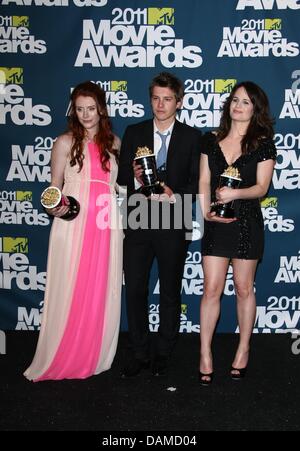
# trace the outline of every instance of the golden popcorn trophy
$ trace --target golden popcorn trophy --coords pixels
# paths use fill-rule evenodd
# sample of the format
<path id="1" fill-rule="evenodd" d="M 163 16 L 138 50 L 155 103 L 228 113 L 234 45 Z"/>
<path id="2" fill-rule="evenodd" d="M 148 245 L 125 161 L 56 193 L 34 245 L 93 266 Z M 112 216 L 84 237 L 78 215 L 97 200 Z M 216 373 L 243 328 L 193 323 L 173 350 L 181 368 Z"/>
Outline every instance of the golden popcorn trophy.
<path id="1" fill-rule="evenodd" d="M 135 156 L 134 161 L 143 168 L 143 172 L 142 176 L 143 186 L 138 190 L 147 197 L 156 194 L 162 194 L 164 191 L 163 184 L 158 178 L 155 155 L 152 150 L 147 147 L 138 147 Z"/>
<path id="2" fill-rule="evenodd" d="M 69 202 L 69 208 L 68 212 L 64 215 L 59 218 L 67 220 L 71 220 L 75 218 L 78 214 L 80 210 L 80 204 L 75 198 L 71 196 L 67 196 L 63 195 L 60 189 L 54 186 L 50 186 L 44 190 L 41 195 L 41 203 L 44 208 L 49 209 L 55 208 L 61 206 L 67 205 L 65 198 L 67 198 Z"/>
<path id="3" fill-rule="evenodd" d="M 234 188 L 232 189 L 238 188 L 242 179 L 241 178 L 238 169 L 233 167 L 234 166 L 230 166 L 220 175 L 219 188 L 227 186 L 225 187 Z M 234 205 L 234 201 L 227 203 L 223 204 L 219 203 L 214 203 L 211 208 L 211 211 L 216 213 L 217 216 L 223 218 L 235 218 Z"/>

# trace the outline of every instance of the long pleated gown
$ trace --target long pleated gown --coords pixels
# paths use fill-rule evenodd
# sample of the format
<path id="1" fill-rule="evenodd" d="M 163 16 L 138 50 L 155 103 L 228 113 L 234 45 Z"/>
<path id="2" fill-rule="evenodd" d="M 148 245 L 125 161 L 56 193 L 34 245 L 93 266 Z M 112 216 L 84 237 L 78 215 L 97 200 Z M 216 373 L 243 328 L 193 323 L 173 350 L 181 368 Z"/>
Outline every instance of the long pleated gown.
<path id="1" fill-rule="evenodd" d="M 110 172 L 103 172 L 96 144 L 90 143 L 85 146 L 85 156 L 82 170 L 78 173 L 78 166 L 66 166 L 63 193 L 75 197 L 80 203 L 81 208 L 78 216 L 70 222 L 56 217 L 51 228 L 47 268 L 47 279 L 41 327 L 37 348 L 33 361 L 24 374 L 29 380 L 35 381 L 83 378 L 108 370 L 111 366 L 116 350 L 119 330 L 122 276 L 122 233 L 119 222 L 115 191 L 115 185 L 117 174 L 117 167 L 114 157 L 110 157 Z"/>

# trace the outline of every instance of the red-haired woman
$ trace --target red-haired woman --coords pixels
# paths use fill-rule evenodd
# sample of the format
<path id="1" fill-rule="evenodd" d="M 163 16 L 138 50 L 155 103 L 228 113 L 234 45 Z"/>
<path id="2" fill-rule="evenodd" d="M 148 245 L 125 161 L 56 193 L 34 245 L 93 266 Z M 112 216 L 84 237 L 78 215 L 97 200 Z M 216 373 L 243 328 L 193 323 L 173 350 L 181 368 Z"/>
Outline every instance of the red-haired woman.
<path id="1" fill-rule="evenodd" d="M 85 378 L 109 369 L 115 355 L 119 328 L 122 266 L 122 233 L 116 218 L 115 186 L 117 174 L 116 158 L 120 142 L 113 133 L 107 111 L 104 91 L 93 82 L 83 82 L 72 91 L 68 131 L 57 138 L 52 151 L 51 166 L 51 185 L 60 188 L 64 195 L 73 197 L 80 203 L 80 212 L 76 218 L 70 221 L 61 220 L 68 210 L 68 205 L 58 207 L 46 211 L 55 216 L 50 235 L 47 269 L 47 280 L 40 335 L 33 362 L 24 374 L 30 380 L 35 381 L 80 378 Z"/>

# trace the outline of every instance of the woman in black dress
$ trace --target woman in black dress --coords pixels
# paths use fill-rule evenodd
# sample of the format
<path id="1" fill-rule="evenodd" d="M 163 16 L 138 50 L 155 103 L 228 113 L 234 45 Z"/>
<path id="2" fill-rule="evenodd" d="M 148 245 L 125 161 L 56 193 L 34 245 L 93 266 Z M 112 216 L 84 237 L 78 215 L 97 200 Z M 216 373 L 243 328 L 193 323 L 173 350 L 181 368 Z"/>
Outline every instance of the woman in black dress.
<path id="1" fill-rule="evenodd" d="M 231 261 L 233 269 L 233 277 L 237 301 L 237 312 L 240 335 L 239 345 L 229 373 L 233 379 L 240 379 L 245 375 L 249 354 L 249 345 L 256 314 L 256 301 L 253 287 L 257 263 L 262 258 L 264 241 L 264 228 L 259 199 L 265 195 L 269 187 L 276 158 L 276 149 L 272 138 L 274 134 L 269 108 L 268 98 L 261 88 L 252 82 L 247 81 L 236 85 L 225 103 L 219 129 L 214 133 L 208 133 L 204 136 L 200 168 L 200 181 L 199 188 L 205 222 L 205 229 L 202 241 L 202 250 L 204 277 L 204 289 L 200 311 L 200 331 L 201 343 L 199 380 L 202 385 L 209 385 L 213 378 L 213 364 L 211 345 L 213 335 L 220 312 L 220 298 L 224 288 L 227 271 Z M 239 187 L 235 189 L 226 187 L 218 188 L 220 176 L 229 166 L 236 168 L 242 180 Z M 227 219 L 218 217 L 215 212 L 211 212 L 211 204 L 218 203 L 225 204 L 234 201 L 235 218 Z"/>

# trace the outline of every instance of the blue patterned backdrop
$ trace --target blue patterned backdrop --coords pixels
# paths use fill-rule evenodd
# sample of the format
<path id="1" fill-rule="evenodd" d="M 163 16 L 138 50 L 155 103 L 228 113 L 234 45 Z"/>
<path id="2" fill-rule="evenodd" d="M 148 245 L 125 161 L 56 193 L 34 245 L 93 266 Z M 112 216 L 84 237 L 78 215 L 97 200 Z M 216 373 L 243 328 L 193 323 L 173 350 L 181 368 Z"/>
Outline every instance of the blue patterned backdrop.
<path id="1" fill-rule="evenodd" d="M 27 0 L 0 0 L 0 116 L 1 138 L 0 193 L 0 294 L 0 329 L 39 329 L 46 275 L 45 271 L 50 220 L 39 205 L 39 196 L 50 180 L 49 162 L 53 140 L 65 129 L 69 95 L 72 87 L 84 80 L 91 80 L 105 88 L 115 133 L 121 137 L 126 126 L 150 116 L 148 85 L 152 77 L 162 70 L 171 71 L 184 81 L 186 94 L 179 119 L 206 132 L 218 126 L 221 106 L 236 81 L 251 80 L 259 84 L 268 94 L 276 124 L 277 163 L 268 197 L 262 203 L 265 222 L 266 248 L 264 258 L 257 271 L 256 285 L 258 305 L 255 332 L 278 333 L 299 329 L 300 305 L 300 242 L 299 238 L 300 138 L 299 128 L 300 108 L 300 77 L 299 44 L 300 1 L 294 0 L 213 0 L 208 1 L 188 0 Z M 199 300 L 204 289 L 198 225 L 195 221 L 194 240 L 188 253 L 182 287 L 182 332 L 199 331 Z M 237 331 L 232 274 L 229 270 L 222 305 L 222 315 L 218 330 L 222 332 Z M 158 292 L 157 273 L 154 267 L 151 278 L 151 293 L 149 310 L 151 330 L 158 328 Z M 122 325 L 126 329 L 126 318 L 123 308 Z"/>

